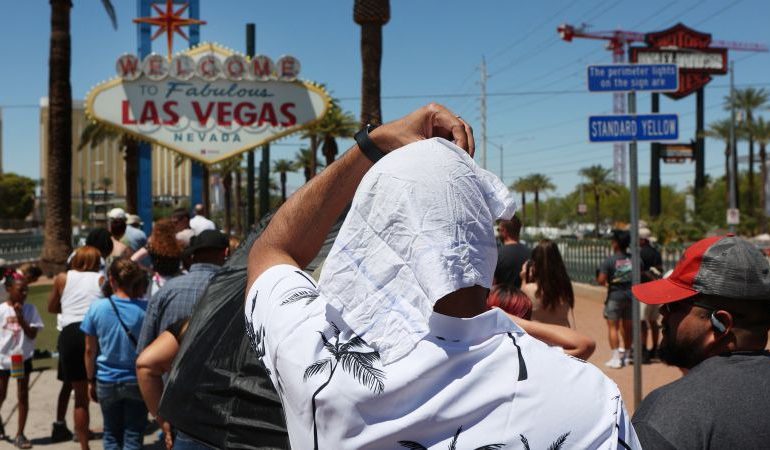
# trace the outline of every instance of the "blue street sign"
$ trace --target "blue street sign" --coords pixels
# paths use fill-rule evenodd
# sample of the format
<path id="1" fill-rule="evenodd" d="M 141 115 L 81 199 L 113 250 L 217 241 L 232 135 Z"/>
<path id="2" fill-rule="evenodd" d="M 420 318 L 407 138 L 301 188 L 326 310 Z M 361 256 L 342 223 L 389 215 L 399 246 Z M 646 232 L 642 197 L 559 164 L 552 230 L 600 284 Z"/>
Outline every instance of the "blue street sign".
<path id="1" fill-rule="evenodd" d="M 637 91 L 672 92 L 678 90 L 678 69 L 676 64 L 619 64 L 615 65 L 594 65 L 588 66 L 588 87 L 591 92 Z"/>
<path id="2" fill-rule="evenodd" d="M 589 142 L 617 142 L 644 141 L 661 141 L 678 139 L 678 116 L 674 114 L 648 114 L 644 115 L 621 115 L 589 116 Z"/>

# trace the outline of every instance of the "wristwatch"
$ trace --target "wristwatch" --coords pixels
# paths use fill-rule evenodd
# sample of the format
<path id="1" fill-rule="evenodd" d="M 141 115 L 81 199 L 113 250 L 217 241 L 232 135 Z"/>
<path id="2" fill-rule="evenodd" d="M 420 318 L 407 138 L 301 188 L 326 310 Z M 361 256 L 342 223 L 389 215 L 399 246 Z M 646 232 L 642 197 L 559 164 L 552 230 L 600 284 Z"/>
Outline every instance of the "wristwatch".
<path id="1" fill-rule="evenodd" d="M 354 136 L 354 138 L 361 150 L 368 159 L 375 163 L 386 154 L 369 138 L 369 133 L 377 127 L 377 125 L 368 124 L 360 129 Z"/>

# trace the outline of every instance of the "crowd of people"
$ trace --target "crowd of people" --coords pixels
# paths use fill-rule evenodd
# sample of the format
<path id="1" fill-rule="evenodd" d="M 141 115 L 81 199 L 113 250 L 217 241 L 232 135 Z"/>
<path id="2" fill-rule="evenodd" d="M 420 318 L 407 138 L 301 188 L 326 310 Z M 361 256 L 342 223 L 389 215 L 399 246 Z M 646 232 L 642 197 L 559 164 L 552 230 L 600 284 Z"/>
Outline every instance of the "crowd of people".
<path id="1" fill-rule="evenodd" d="M 616 369 L 630 362 L 633 298 L 646 305 L 641 317 L 646 329 L 643 362 L 655 358 L 681 369 L 684 377 L 651 393 L 630 417 L 617 386 L 598 368 L 586 362 L 597 344 L 578 330 L 575 320 L 575 295 L 559 247 L 551 240 L 523 243 L 515 200 L 498 178 L 475 164 L 473 133 L 465 121 L 440 105 L 430 104 L 400 120 L 357 133 L 355 146 L 287 200 L 249 250 L 245 303 L 245 336 L 280 397 L 290 448 L 652 448 L 656 449 L 763 448 L 770 437 L 770 353 L 766 350 L 770 325 L 770 263 L 756 247 L 735 236 L 712 236 L 691 245 L 668 275 L 644 223 L 634 244 L 626 230 L 612 232 L 612 253 L 597 269 L 596 283 L 608 287 L 604 309 L 611 355 L 605 366 Z M 141 223 L 121 210 L 110 210 L 108 229 L 95 229 L 71 257 L 68 271 L 55 277 L 47 312 L 57 314 L 60 393 L 52 440 L 72 439 L 64 418 L 73 390 L 75 437 L 82 449 L 89 449 L 88 399 L 99 403 L 103 416 L 105 449 L 140 449 L 149 414 L 159 423 L 167 449 L 207 449 L 193 430 L 180 430 L 160 416 L 159 406 L 165 383 L 197 302 L 234 247 L 198 207 L 194 218 L 184 209 L 154 223 L 149 239 L 133 226 Z M 27 383 L 35 336 L 43 324 L 35 307 L 25 303 L 28 283 L 41 274 L 22 268 L 5 272 L 0 335 L 0 400 L 4 399 L 10 376 L 19 380 L 19 427 L 14 443 L 21 448 L 31 447 L 23 432 L 29 408 Z M 336 219 L 350 207 L 317 281 L 302 271 L 317 255 Z M 633 286 L 630 245 L 640 246 L 642 283 Z"/>
<path id="2" fill-rule="evenodd" d="M 148 394 L 146 403 L 137 373 L 137 359 L 158 335 L 189 318 L 209 279 L 225 263 L 232 242 L 206 218 L 202 206 L 197 204 L 193 221 L 185 209 L 174 210 L 171 218 L 155 220 L 149 239 L 140 228 L 141 220 L 117 207 L 109 211 L 107 227 L 90 230 L 84 245 L 75 249 L 68 259 L 68 270 L 54 276 L 46 312 L 56 314 L 58 363 L 57 376 L 61 384 L 51 436 L 51 442 L 77 441 L 82 449 L 88 449 L 96 434 L 89 429 L 89 401 L 99 402 L 103 418 L 103 444 L 106 449 L 142 449 L 148 411 L 157 412 L 157 399 Z M 28 284 L 43 274 L 37 266 L 25 265 L 4 271 L 0 321 L 4 324 L 0 338 L 0 400 L 4 400 L 9 378 L 18 378 L 19 424 L 13 443 L 20 448 L 30 448 L 31 444 L 24 434 L 28 409 L 28 383 L 35 338 L 43 323 L 35 306 L 25 303 Z M 74 392 L 73 418 L 74 433 L 66 426 L 66 412 Z M 5 439 L 5 431 L 0 422 L 0 437 Z M 167 433 L 169 443 L 173 442 L 173 433 Z"/>

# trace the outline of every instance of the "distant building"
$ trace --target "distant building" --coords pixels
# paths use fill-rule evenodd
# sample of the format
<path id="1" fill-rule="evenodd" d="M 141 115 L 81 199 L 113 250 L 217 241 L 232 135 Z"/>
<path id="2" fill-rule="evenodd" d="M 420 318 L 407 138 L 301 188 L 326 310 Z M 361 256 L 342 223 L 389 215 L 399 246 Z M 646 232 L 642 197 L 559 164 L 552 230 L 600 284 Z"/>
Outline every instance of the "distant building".
<path id="1" fill-rule="evenodd" d="M 124 202 L 126 193 L 125 172 L 125 162 L 117 140 L 112 142 L 106 141 L 94 148 L 86 147 L 78 151 L 81 133 L 89 123 L 82 100 L 73 100 L 72 123 L 72 170 L 71 185 L 73 200 L 79 201 L 82 189 L 88 198 L 102 194 L 106 188 L 109 197 L 119 202 Z M 160 147 L 154 147 L 152 154 L 152 193 L 154 201 L 169 204 L 176 204 L 190 196 L 191 160 L 187 158 L 182 159 L 173 151 Z M 45 178 L 47 170 L 48 122 L 49 115 L 48 99 L 43 97 L 40 102 L 40 177 Z"/>

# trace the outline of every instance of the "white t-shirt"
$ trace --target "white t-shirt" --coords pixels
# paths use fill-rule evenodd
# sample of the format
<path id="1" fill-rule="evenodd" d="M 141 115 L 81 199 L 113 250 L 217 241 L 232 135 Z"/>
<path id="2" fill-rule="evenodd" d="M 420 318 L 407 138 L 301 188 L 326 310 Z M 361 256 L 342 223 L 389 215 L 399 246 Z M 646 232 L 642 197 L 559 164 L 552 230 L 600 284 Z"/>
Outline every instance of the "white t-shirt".
<path id="1" fill-rule="evenodd" d="M 200 215 L 197 215 L 190 219 L 189 225 L 192 230 L 196 236 L 200 234 L 205 230 L 215 230 L 216 228 L 214 222 L 205 217 Z"/>
<path id="2" fill-rule="evenodd" d="M 384 367 L 377 353 L 348 329 L 337 312 L 326 304 L 308 275 L 291 265 L 278 265 L 264 272 L 251 286 L 245 303 L 246 325 L 251 344 L 267 368 L 283 403 L 292 448 L 309 449 L 316 447 L 314 433 L 317 427 L 317 449 L 401 448 L 547 448 L 562 441 L 565 448 L 640 448 L 616 385 L 592 365 L 551 348 L 526 334 L 497 308 L 467 320 L 434 313 L 430 318 L 430 333 L 406 356 Z"/>
<path id="3" fill-rule="evenodd" d="M 11 355 L 21 352 L 25 360 L 33 357 L 35 341 L 27 336 L 18 322 L 18 319 L 12 306 L 7 302 L 3 302 L 0 306 L 0 324 L 2 324 L 0 331 L 0 369 L 8 371 L 11 367 Z M 24 303 L 22 311 L 23 315 L 28 324 L 33 328 L 43 328 L 44 324 L 35 306 L 28 303 Z"/>
<path id="4" fill-rule="evenodd" d="M 82 321 L 92 302 L 97 299 L 103 297 L 99 281 L 104 275 L 99 272 L 82 272 L 74 270 L 69 270 L 66 275 L 66 282 L 61 297 L 61 312 L 57 317 L 57 328 L 62 329 L 68 325 Z"/>

